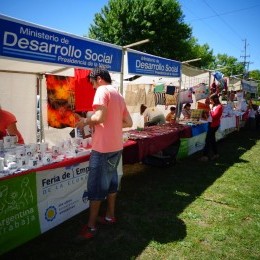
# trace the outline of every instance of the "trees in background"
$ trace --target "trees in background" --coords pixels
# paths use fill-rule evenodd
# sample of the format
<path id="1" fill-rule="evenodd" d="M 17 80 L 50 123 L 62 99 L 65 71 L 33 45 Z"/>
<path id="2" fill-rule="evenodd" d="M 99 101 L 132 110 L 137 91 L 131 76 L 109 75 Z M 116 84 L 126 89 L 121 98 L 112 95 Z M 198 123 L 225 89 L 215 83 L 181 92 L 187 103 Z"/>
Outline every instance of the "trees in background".
<path id="1" fill-rule="evenodd" d="M 244 71 L 244 67 L 242 63 L 238 61 L 235 57 L 231 56 L 229 56 L 226 54 L 217 54 L 214 59 L 214 62 L 209 65 L 209 69 L 213 69 L 221 71 L 225 76 L 241 76 L 242 78 Z"/>
<path id="2" fill-rule="evenodd" d="M 96 13 L 93 22 L 90 26 L 88 37 L 102 41 L 124 46 L 133 43 L 146 39 L 150 39 L 150 42 L 136 47 L 134 49 L 154 55 L 179 61 L 184 61 L 198 58 L 202 59 L 191 64 L 200 68 L 216 70 L 222 66 L 221 72 L 226 76 L 243 74 L 244 70 L 243 65 L 234 57 L 223 54 L 213 55 L 213 51 L 208 44 L 199 45 L 197 39 L 192 36 L 192 28 L 184 22 L 184 15 L 178 0 L 111 0 L 102 8 L 100 13 Z"/>
<path id="3" fill-rule="evenodd" d="M 175 0 L 110 0 L 102 9 L 100 13 L 95 14 L 94 20 L 90 27 L 88 37 L 123 46 L 146 39 L 150 40 L 149 44 L 145 44 L 135 47 L 135 49 L 151 54 L 179 61 L 183 61 L 201 57 L 203 62 L 212 61 L 212 50 L 210 50 L 208 45 L 199 46 L 196 39 L 192 37 L 192 30 L 190 26 L 184 22 L 184 17 L 179 3 Z"/>

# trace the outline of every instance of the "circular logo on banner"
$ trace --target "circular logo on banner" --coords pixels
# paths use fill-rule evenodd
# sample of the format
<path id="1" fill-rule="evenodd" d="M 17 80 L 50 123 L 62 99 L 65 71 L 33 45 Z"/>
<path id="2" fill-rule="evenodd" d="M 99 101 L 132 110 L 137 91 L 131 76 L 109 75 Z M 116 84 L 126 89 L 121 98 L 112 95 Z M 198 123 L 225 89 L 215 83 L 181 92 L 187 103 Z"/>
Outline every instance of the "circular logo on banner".
<path id="1" fill-rule="evenodd" d="M 45 219 L 48 221 L 53 221 L 53 218 L 54 220 L 57 214 L 57 211 L 55 207 L 54 206 L 50 206 L 50 207 L 46 209 L 45 215 Z"/>

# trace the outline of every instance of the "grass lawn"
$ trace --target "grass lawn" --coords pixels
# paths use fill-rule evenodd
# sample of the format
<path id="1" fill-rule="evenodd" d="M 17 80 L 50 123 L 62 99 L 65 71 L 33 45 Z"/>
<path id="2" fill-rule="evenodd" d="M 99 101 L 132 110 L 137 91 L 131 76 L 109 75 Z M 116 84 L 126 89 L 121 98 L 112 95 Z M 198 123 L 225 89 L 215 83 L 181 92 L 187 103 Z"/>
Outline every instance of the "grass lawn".
<path id="1" fill-rule="evenodd" d="M 81 245 L 76 245 L 71 242 L 87 219 L 88 210 L 85 211 L 53 229 L 2 256 L 3 259 L 150 259 L 260 259 L 260 132 L 243 130 L 233 133 L 218 143 L 220 158 L 216 161 L 204 163 L 198 161 L 199 153 L 178 161 L 175 166 L 164 169 L 138 164 L 124 166 L 124 174 L 117 202 L 117 216 L 119 221 L 115 227 L 101 227 L 96 238 Z"/>

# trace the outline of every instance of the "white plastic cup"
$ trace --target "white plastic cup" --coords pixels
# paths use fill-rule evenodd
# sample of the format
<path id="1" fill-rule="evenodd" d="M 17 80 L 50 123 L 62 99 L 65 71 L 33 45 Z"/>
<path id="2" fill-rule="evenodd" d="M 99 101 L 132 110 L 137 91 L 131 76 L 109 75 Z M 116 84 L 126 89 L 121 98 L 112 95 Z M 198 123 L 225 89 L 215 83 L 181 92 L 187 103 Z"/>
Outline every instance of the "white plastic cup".
<path id="1" fill-rule="evenodd" d="M 29 146 L 26 146 L 25 150 L 25 154 L 29 157 L 33 156 L 34 155 L 34 151 L 35 151 L 34 147 L 31 146 L 31 145 L 27 145 Z"/>
<path id="2" fill-rule="evenodd" d="M 37 167 L 38 163 L 37 159 L 36 159 L 33 157 L 31 157 L 30 159 L 29 157 L 28 166 L 34 168 L 32 167 Z"/>
<path id="3" fill-rule="evenodd" d="M 15 135 L 11 135 L 10 138 L 11 136 L 10 143 L 11 141 L 11 146 L 15 146 L 17 144 L 18 140 L 17 136 Z"/>
<path id="4" fill-rule="evenodd" d="M 20 157 L 25 156 L 25 148 L 23 147 L 16 147 L 15 152 L 17 157 Z"/>
<path id="5" fill-rule="evenodd" d="M 0 157 L 0 171 L 3 171 L 4 169 L 4 158 Z"/>
<path id="6" fill-rule="evenodd" d="M 45 153 L 42 158 L 42 161 L 43 165 L 47 165 L 51 163 L 52 163 L 52 154 L 50 153 Z"/>
<path id="7" fill-rule="evenodd" d="M 46 142 L 41 143 L 39 145 L 39 149 L 41 153 L 41 154 L 45 154 L 47 152 L 48 148 L 48 143 Z"/>
<path id="8" fill-rule="evenodd" d="M 25 166 L 26 164 L 27 159 L 26 156 L 20 156 L 22 157 L 17 157 L 17 164 L 18 168 L 21 168 Z"/>
<path id="9" fill-rule="evenodd" d="M 88 138 L 84 138 L 86 139 L 82 139 L 81 143 L 82 147 L 87 148 L 88 144 L 89 143 Z"/>
<path id="10" fill-rule="evenodd" d="M 4 144 L 4 148 L 10 148 L 11 146 L 11 138 L 12 140 L 11 136 L 4 136 L 3 138 Z"/>
<path id="11" fill-rule="evenodd" d="M 36 143 L 31 143 L 30 142 L 29 147 L 31 147 L 32 151 L 32 154 L 36 153 L 38 148 Z"/>
<path id="12" fill-rule="evenodd" d="M 11 170 L 17 169 L 17 163 L 15 162 L 11 162 L 9 163 L 8 164 L 8 168 Z"/>
<path id="13" fill-rule="evenodd" d="M 0 140 L 0 151 L 3 151 L 4 147 L 4 140 Z"/>
<path id="14" fill-rule="evenodd" d="M 60 148 L 57 146 L 52 146 L 52 155 L 54 156 L 58 156 L 60 152 Z"/>

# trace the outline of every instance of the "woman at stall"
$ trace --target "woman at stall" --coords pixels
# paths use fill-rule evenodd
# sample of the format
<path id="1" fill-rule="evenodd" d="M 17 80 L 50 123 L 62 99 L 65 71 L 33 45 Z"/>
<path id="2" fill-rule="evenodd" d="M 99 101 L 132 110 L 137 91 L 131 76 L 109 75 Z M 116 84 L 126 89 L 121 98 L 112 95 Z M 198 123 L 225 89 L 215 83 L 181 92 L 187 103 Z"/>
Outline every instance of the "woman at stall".
<path id="1" fill-rule="evenodd" d="M 181 111 L 184 118 L 184 120 L 190 119 L 191 117 L 191 105 L 190 103 L 186 103 L 183 108 L 182 111 Z"/>
<path id="2" fill-rule="evenodd" d="M 211 158 L 213 160 L 218 158 L 219 156 L 217 149 L 216 139 L 215 135 L 220 125 L 221 115 L 222 117 L 223 108 L 219 99 L 219 98 L 218 94 L 212 94 L 210 97 L 210 102 L 212 106 L 212 107 L 209 113 L 208 122 L 208 129 L 206 137 L 205 144 L 203 151 L 203 155 L 200 159 L 200 161 L 206 162 L 209 161 L 211 149 L 213 153 L 213 154 Z"/>
<path id="3" fill-rule="evenodd" d="M 20 144 L 24 144 L 24 140 L 16 125 L 17 121 L 16 117 L 11 113 L 7 111 L 2 109 L 0 105 L 0 139 L 3 139 L 4 136 L 11 135 L 16 135 L 18 140 L 16 141 Z"/>

